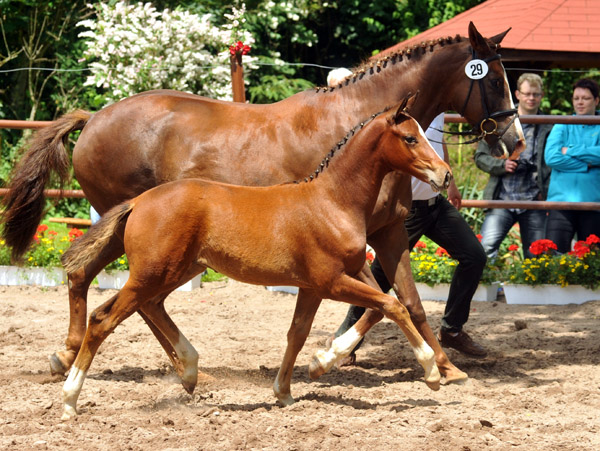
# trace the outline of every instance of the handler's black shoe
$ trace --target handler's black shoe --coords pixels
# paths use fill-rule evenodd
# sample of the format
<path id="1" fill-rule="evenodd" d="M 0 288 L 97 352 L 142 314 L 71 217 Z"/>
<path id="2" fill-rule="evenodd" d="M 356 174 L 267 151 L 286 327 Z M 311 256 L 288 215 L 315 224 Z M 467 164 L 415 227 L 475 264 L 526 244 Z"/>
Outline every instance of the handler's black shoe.
<path id="1" fill-rule="evenodd" d="M 473 340 L 465 331 L 461 331 L 455 336 L 450 332 L 445 331 L 441 329 L 438 335 L 438 339 L 442 346 L 455 349 L 468 356 L 481 358 L 487 356 L 487 352 L 485 348 Z"/>

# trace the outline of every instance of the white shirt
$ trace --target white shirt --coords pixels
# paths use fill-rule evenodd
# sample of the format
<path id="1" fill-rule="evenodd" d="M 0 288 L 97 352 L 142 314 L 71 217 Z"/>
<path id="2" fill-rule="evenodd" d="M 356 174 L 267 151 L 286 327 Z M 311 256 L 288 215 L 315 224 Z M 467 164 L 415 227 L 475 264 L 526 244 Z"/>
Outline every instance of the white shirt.
<path id="1" fill-rule="evenodd" d="M 426 137 L 430 140 L 431 145 L 439 156 L 444 160 L 444 150 L 441 142 L 443 139 L 443 133 L 437 130 L 443 130 L 444 124 L 444 112 L 435 117 L 425 132 Z M 412 176 L 412 200 L 427 200 L 436 196 L 440 193 L 434 191 L 429 184 L 422 181 Z"/>

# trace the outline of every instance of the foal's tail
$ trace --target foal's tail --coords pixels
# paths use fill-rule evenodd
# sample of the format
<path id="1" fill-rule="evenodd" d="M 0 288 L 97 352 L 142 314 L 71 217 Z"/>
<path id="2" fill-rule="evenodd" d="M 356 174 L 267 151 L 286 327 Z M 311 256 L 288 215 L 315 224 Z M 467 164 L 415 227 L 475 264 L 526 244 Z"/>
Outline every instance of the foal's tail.
<path id="1" fill-rule="evenodd" d="M 85 234 L 75 240 L 69 249 L 68 248 L 60 259 L 67 273 L 69 274 L 85 266 L 99 256 L 119 228 L 125 225 L 128 216 L 134 206 L 134 201 L 128 201 L 118 205 L 110 210 L 102 216 L 98 223 L 94 224 Z"/>
<path id="2" fill-rule="evenodd" d="M 9 190 L 3 201 L 5 208 L 0 217 L 0 221 L 4 224 L 2 235 L 6 242 L 12 249 L 12 259 L 18 261 L 26 251 L 34 236 L 36 229 L 42 218 L 45 203 L 44 190 L 53 172 L 57 173 L 61 188 L 68 178 L 69 174 L 70 161 L 65 146 L 69 133 L 83 128 L 91 117 L 91 113 L 80 110 L 61 117 L 48 126 L 37 132 L 30 141 L 29 148 L 13 172 L 10 183 L 6 186 Z"/>

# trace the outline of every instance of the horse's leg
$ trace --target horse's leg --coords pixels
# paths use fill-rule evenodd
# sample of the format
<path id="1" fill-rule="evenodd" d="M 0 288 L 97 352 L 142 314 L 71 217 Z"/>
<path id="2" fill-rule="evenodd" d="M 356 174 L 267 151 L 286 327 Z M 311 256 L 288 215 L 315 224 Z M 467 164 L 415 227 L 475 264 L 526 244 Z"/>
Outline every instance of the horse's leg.
<path id="1" fill-rule="evenodd" d="M 137 293 L 128 287 L 129 281 L 123 289 L 109 300 L 93 311 L 90 316 L 87 330 L 83 342 L 63 387 L 63 393 L 64 411 L 61 420 L 67 420 L 77 415 L 76 404 L 86 376 L 94 356 L 104 339 L 123 321 L 137 310 L 150 295 Z"/>
<path id="2" fill-rule="evenodd" d="M 379 311 L 385 316 L 397 323 L 407 338 L 418 361 L 425 370 L 425 382 L 432 390 L 438 390 L 440 385 L 440 374 L 436 365 L 434 352 L 416 329 L 406 308 L 396 299 L 373 288 L 366 284 L 344 274 L 334 288 L 333 298 Z M 353 331 L 352 327 L 349 332 Z"/>
<path id="3" fill-rule="evenodd" d="M 84 268 L 78 270 L 68 275 L 69 310 L 70 310 L 68 334 L 65 341 L 66 349 L 55 353 L 49 356 L 51 373 L 54 374 L 66 374 L 70 368 L 79 350 L 86 331 L 87 309 L 87 295 L 89 287 L 95 276 L 107 265 L 123 254 L 124 250 L 122 241 L 115 236 L 99 256 Z"/>
<path id="4" fill-rule="evenodd" d="M 181 380 L 184 388 L 189 394 L 193 394 L 198 378 L 198 353 L 185 336 L 181 333 L 164 308 L 164 301 L 168 294 L 159 296 L 155 301 L 145 303 L 138 312 L 146 322 L 166 352 Z"/>
<path id="5" fill-rule="evenodd" d="M 408 310 L 412 320 L 420 334 L 435 352 L 436 363 L 440 371 L 445 378 L 446 383 L 462 382 L 469 378 L 467 374 L 456 367 L 449 359 L 430 326 L 413 278 L 410 263 L 410 251 L 407 232 L 403 225 L 396 224 L 391 227 L 386 228 L 385 233 L 381 234 L 379 232 L 370 237 L 371 244 L 376 251 L 379 262 L 388 280 L 393 282 L 392 286 L 399 300 Z"/>
<path id="6" fill-rule="evenodd" d="M 334 365 L 349 355 L 369 330 L 383 318 L 383 314 L 378 310 L 367 309 L 358 321 L 346 332 L 332 341 L 330 349 L 326 350 L 319 350 L 314 353 L 309 366 L 309 375 L 312 379 L 316 379 L 331 370 Z M 380 291 L 379 287 L 372 274 L 366 261 L 360 273 L 357 277 L 357 279 L 375 289 Z"/>
<path id="7" fill-rule="evenodd" d="M 273 388 L 276 398 L 285 406 L 290 405 L 295 402 L 291 394 L 290 386 L 294 365 L 298 354 L 302 348 L 310 331 L 314 318 L 322 299 L 313 292 L 300 288 L 298 295 L 293 320 L 287 335 L 287 346 L 282 363 L 275 380 Z"/>

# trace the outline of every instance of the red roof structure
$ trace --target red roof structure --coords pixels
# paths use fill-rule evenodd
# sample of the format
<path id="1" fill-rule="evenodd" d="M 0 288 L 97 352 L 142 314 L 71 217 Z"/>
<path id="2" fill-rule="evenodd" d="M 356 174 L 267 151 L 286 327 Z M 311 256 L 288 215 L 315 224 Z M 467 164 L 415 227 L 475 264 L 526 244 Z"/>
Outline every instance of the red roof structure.
<path id="1" fill-rule="evenodd" d="M 490 37 L 513 27 L 501 44 L 502 59 L 506 67 L 514 66 L 543 69 L 555 67 L 585 68 L 600 67 L 600 0 L 488 0 L 455 17 L 392 47 L 382 52 L 386 53 L 441 37 L 467 34 L 468 25 L 471 20 L 483 36 Z"/>

